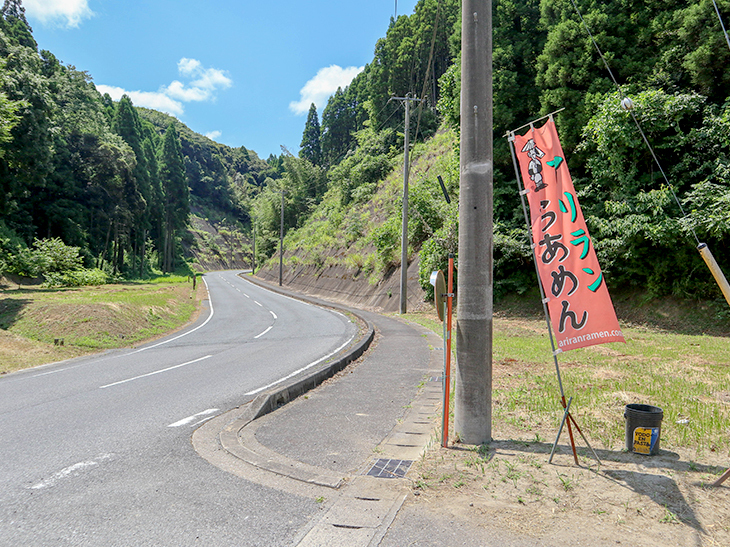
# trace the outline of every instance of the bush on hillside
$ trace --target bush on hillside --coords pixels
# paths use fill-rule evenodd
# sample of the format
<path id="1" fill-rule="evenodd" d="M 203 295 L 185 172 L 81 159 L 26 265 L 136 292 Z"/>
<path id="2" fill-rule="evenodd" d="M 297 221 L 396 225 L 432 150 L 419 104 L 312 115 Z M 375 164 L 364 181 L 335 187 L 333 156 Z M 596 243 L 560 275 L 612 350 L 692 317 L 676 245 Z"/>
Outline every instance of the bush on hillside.
<path id="1" fill-rule="evenodd" d="M 96 285 L 102 285 L 108 282 L 107 274 L 103 271 L 98 269 L 83 269 L 79 270 L 64 272 L 50 272 L 44 275 L 45 279 L 44 287 L 72 287 Z"/>

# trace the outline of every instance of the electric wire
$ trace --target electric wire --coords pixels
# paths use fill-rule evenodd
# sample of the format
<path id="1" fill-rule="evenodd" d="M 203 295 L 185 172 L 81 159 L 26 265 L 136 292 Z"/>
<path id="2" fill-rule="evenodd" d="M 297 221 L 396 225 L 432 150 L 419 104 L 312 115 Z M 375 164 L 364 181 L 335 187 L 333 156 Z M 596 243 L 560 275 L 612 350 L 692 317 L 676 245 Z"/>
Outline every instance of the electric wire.
<path id="1" fill-rule="evenodd" d="M 419 107 L 416 130 L 414 140 L 417 140 L 419 132 L 422 112 L 422 106 L 425 99 L 426 89 L 433 62 L 433 58 L 435 47 L 435 43 L 440 19 L 441 3 L 442 0 L 438 0 L 436 15 L 432 36 L 428 63 L 423 85 Z M 403 105 L 401 102 L 390 114 L 390 115 L 378 124 L 376 131 L 380 131 L 400 109 Z M 354 150 L 349 148 L 345 151 L 332 163 L 337 164 Z M 394 98 L 392 96 L 379 110 L 375 116 L 376 119 L 387 107 Z M 319 184 L 315 182 L 301 187 L 302 190 L 311 190 Z M 413 161 L 412 155 L 409 159 L 409 171 Z M 277 189 L 274 194 L 279 194 L 282 189 Z M 285 152 L 293 156 L 287 149 Z M 399 122 L 399 127 L 405 123 Z M 414 57 L 414 64 L 415 66 L 415 55 Z M 355 143 L 355 149 L 358 144 Z"/>
<path id="2" fill-rule="evenodd" d="M 677 195 L 654 151 L 631 107 L 625 109 L 629 114 L 633 120 L 641 136 L 649 151 L 674 199 L 678 206 L 683 219 L 687 219 L 687 216 Z M 626 104 L 623 100 L 627 98 L 612 71 L 604 55 L 584 19 L 575 1 L 571 0 L 574 9 L 578 15 L 583 26 L 590 38 L 619 94 L 622 104 Z M 698 246 L 700 245 L 699 239 L 689 221 L 687 225 Z"/>
<path id="3" fill-rule="evenodd" d="M 712 0 L 713 2 L 714 7 L 718 17 L 722 30 L 729 48 L 730 48 L 730 39 L 727 32 L 720 13 L 716 0 Z"/>
<path id="4" fill-rule="evenodd" d="M 435 67 L 432 67 L 436 39 L 439 23 L 441 7 L 441 0 L 438 0 L 436 15 L 430 48 L 429 58 L 422 88 L 418 113 L 416 131 L 414 140 L 417 140 L 419 132 L 423 108 L 426 96 L 426 90 L 431 70 L 433 70 L 435 75 Z M 435 97 L 432 98 L 435 102 Z"/>

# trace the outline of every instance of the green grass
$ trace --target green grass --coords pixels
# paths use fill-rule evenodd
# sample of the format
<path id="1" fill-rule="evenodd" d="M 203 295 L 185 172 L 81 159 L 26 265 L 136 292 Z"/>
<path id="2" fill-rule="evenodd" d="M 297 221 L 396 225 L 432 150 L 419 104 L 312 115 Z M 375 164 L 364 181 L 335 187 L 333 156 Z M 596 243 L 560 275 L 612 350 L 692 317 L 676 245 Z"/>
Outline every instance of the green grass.
<path id="1" fill-rule="evenodd" d="M 730 338 L 725 336 L 684 334 L 643 327 L 623 327 L 627 343 L 612 343 L 574 350 L 559 355 L 559 364 L 566 397 L 574 397 L 571 409 L 581 427 L 600 448 L 621 449 L 624 443 L 625 427 L 623 413 L 626 403 L 649 404 L 663 408 L 662 448 L 683 447 L 703 451 L 729 451 L 730 414 L 728 404 L 730 400 Z M 495 430 L 505 426 L 522 432 L 525 439 L 534 439 L 556 430 L 562 417 L 558 382 L 547 331 L 543 321 L 529 317 L 520 319 L 513 317 L 495 317 L 493 336 L 493 418 Z M 405 318 L 425 326 L 442 336 L 442 325 L 430 314 L 407 314 Z"/>
<path id="2" fill-rule="evenodd" d="M 32 288 L 0 291 L 0 374 L 14 370 L 106 349 L 129 346 L 167 333 L 187 323 L 197 308 L 198 301 L 189 279 L 183 276 L 168 276 L 163 280 L 158 279 L 153 282 L 138 282 L 66 289 L 46 289 Z"/>

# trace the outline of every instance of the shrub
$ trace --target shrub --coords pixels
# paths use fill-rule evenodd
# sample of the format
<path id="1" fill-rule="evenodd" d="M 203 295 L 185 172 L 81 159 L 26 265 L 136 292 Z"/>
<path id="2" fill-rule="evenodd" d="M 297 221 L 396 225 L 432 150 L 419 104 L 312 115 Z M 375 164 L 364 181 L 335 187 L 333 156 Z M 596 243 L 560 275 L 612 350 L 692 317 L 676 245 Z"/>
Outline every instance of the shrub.
<path id="1" fill-rule="evenodd" d="M 82 269 L 65 272 L 49 272 L 44 275 L 45 279 L 44 285 L 48 287 L 71 287 L 95 285 L 102 285 L 108 282 L 107 274 L 103 271 L 98 269 Z"/>

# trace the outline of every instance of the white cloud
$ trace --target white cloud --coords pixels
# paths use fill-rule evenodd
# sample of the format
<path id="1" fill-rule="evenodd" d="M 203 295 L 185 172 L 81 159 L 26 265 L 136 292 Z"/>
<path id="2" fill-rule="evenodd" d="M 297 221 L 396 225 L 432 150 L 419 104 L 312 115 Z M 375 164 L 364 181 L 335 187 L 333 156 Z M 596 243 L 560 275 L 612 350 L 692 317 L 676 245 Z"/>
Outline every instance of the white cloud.
<path id="1" fill-rule="evenodd" d="M 231 87 L 233 82 L 226 74 L 223 70 L 212 68 L 204 68 L 198 60 L 186 58 L 182 58 L 178 63 L 178 70 L 180 74 L 194 78 L 198 78 L 190 84 L 192 88 L 212 91 L 218 88 L 225 89 Z"/>
<path id="2" fill-rule="evenodd" d="M 165 94 L 160 92 L 130 91 L 114 86 L 100 85 L 96 85 L 97 90 L 102 94 L 107 93 L 116 101 L 120 100 L 123 95 L 128 95 L 135 106 L 141 106 L 157 110 L 178 116 L 183 114 L 184 110 L 182 103 L 171 98 Z"/>
<path id="3" fill-rule="evenodd" d="M 222 135 L 221 131 L 216 130 L 207 133 L 204 135 L 208 138 L 215 141 L 218 138 Z"/>
<path id="4" fill-rule="evenodd" d="M 82 20 L 92 17 L 94 14 L 89 7 L 87 0 L 26 0 L 22 3 L 26 9 L 27 16 L 32 19 L 34 18 L 39 20 L 44 24 L 60 23 L 68 27 L 78 27 Z"/>
<path id="5" fill-rule="evenodd" d="M 232 80 L 226 76 L 224 71 L 218 69 L 214 69 L 206 69 L 201 72 L 199 79 L 192 82 L 191 85 L 195 87 L 212 90 L 218 88 L 225 89 L 231 87 L 232 83 Z"/>
<path id="6" fill-rule="evenodd" d="M 178 69 L 181 74 L 192 75 L 195 71 L 201 67 L 200 61 L 193 59 L 186 58 L 182 58 L 178 63 Z"/>
<path id="7" fill-rule="evenodd" d="M 199 102 L 215 100 L 217 89 L 226 89 L 232 86 L 233 82 L 223 70 L 212 68 L 204 68 L 200 62 L 194 59 L 182 58 L 178 63 L 178 70 L 181 75 L 195 80 L 186 84 L 178 80 L 172 81 L 169 85 L 160 87 L 157 92 L 135 91 L 127 91 L 118 87 L 103 85 L 96 86 L 101 93 L 108 93 L 115 100 L 119 100 L 125 93 L 129 96 L 135 105 L 151 108 L 179 116 L 184 113 L 184 103 L 193 102 Z"/>
<path id="8" fill-rule="evenodd" d="M 355 76 L 364 70 L 364 67 L 349 67 L 345 68 L 335 65 L 323 68 L 317 72 L 316 76 L 308 81 L 300 91 L 301 100 L 291 102 L 289 106 L 290 110 L 298 115 L 302 115 L 307 114 L 312 103 L 314 103 L 319 110 L 325 105 L 328 98 L 340 87 L 344 88 L 351 83 Z"/>
<path id="9" fill-rule="evenodd" d="M 204 101 L 209 99 L 211 95 L 210 91 L 198 87 L 186 88 L 184 84 L 177 80 L 173 82 L 168 86 L 159 91 L 171 97 L 185 102 L 200 101 Z"/>

